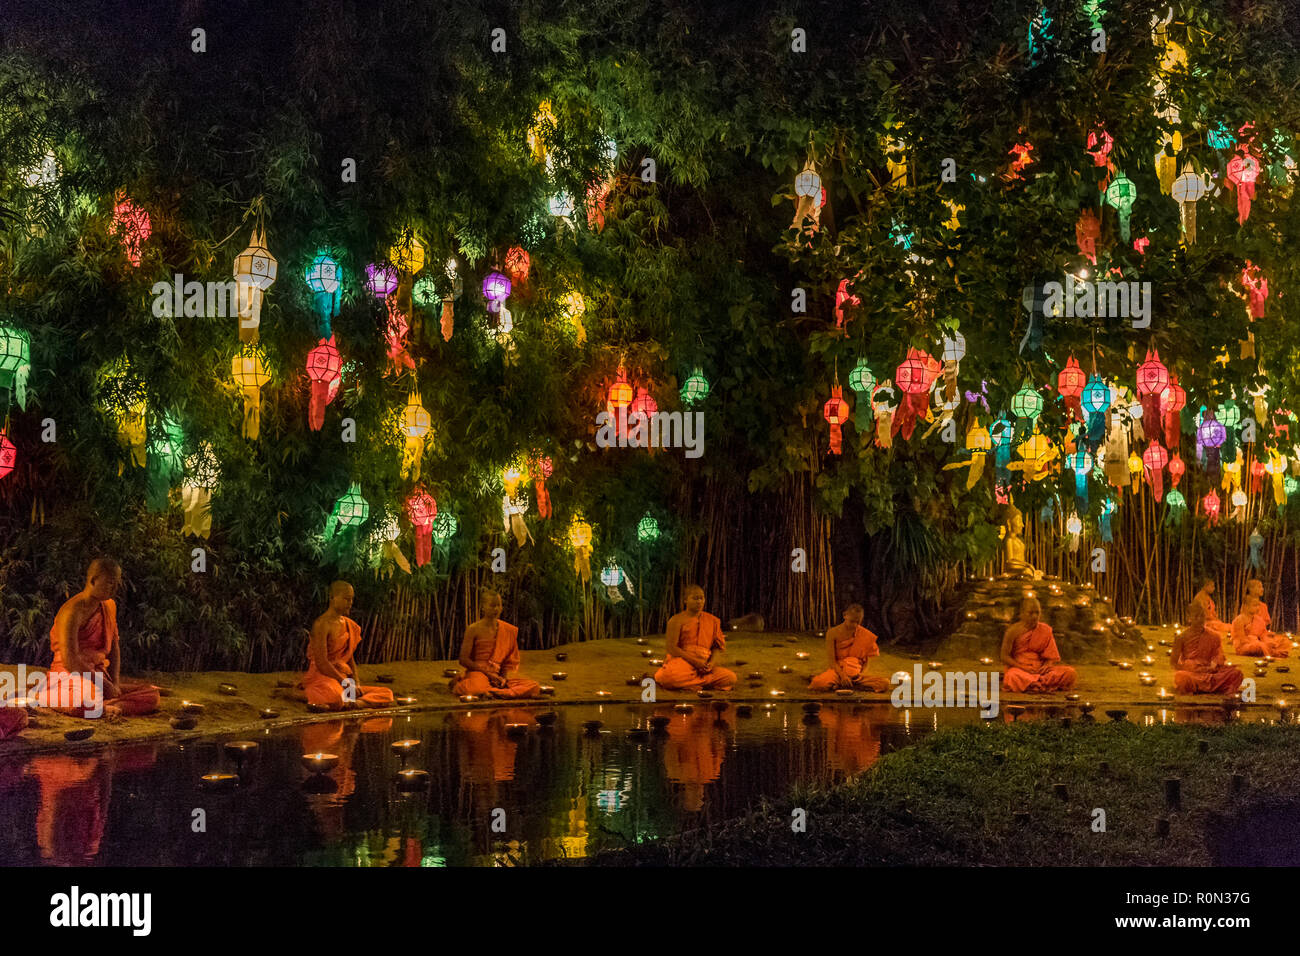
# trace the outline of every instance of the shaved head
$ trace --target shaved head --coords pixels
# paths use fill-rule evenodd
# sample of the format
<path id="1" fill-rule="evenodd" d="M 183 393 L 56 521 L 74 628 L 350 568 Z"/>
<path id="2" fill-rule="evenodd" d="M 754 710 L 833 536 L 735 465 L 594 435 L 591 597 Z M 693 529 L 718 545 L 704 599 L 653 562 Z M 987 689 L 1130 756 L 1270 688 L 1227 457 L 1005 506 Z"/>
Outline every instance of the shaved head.
<path id="1" fill-rule="evenodd" d="M 108 557 L 97 557 L 91 561 L 87 573 L 87 583 L 92 582 L 101 575 L 109 575 L 115 578 L 121 578 L 121 567 L 117 561 Z"/>
<path id="2" fill-rule="evenodd" d="M 1206 609 L 1202 603 L 1198 601 L 1192 601 L 1188 606 L 1185 612 L 1185 619 L 1188 625 L 1195 627 L 1203 626 L 1207 619 L 1207 613 Z"/>
<path id="3" fill-rule="evenodd" d="M 336 580 L 330 585 L 329 592 L 329 598 L 331 601 L 336 597 L 342 594 L 353 590 L 352 585 L 346 581 L 340 580 Z"/>

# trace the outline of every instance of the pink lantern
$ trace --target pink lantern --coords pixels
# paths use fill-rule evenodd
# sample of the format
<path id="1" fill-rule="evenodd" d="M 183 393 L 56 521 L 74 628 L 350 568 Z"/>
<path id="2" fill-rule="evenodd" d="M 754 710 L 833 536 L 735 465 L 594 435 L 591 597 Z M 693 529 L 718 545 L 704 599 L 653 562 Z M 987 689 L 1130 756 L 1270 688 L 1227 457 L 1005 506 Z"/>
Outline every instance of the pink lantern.
<path id="1" fill-rule="evenodd" d="M 1248 297 L 1248 312 L 1251 319 L 1264 317 L 1265 312 L 1265 301 L 1269 294 L 1268 283 L 1260 268 L 1247 259 L 1242 272 L 1241 280 Z"/>
<path id="2" fill-rule="evenodd" d="M 1087 381 L 1087 376 L 1082 371 L 1075 357 L 1070 355 L 1067 362 L 1067 366 L 1058 374 L 1058 390 L 1062 397 L 1071 417 L 1083 421 L 1083 412 L 1080 399 Z"/>
<path id="3" fill-rule="evenodd" d="M 1186 391 L 1180 386 L 1176 375 L 1171 375 L 1169 383 L 1160 395 L 1160 408 L 1163 418 L 1165 442 L 1171 451 L 1176 453 L 1180 443 L 1181 429 L 1180 412 L 1186 403 Z"/>
<path id="4" fill-rule="evenodd" d="M 1146 360 L 1137 368 L 1136 388 L 1143 410 L 1143 428 L 1155 441 L 1161 438 L 1161 427 L 1160 404 L 1161 395 L 1169 384 L 1168 368 L 1160 361 L 1157 350 L 1147 350 Z"/>
<path id="5" fill-rule="evenodd" d="M 629 415 L 639 413 L 645 416 L 645 421 L 658 412 L 657 403 L 646 389 L 638 387 L 636 397 L 629 407 Z"/>
<path id="6" fill-rule="evenodd" d="M 905 439 L 910 439 L 918 417 L 927 410 L 930 387 L 934 376 L 938 370 L 936 366 L 933 375 L 927 360 L 933 361 L 927 354 L 911 347 L 907 358 L 896 368 L 895 383 L 904 394 L 892 426 L 891 435 L 902 433 Z"/>
<path id="7" fill-rule="evenodd" d="M 16 467 L 17 455 L 16 447 L 10 440 L 4 430 L 0 430 L 0 480 L 8 476 Z"/>
<path id="8" fill-rule="evenodd" d="M 1169 459 L 1166 450 L 1153 439 L 1141 457 L 1145 468 L 1147 481 L 1152 485 L 1157 503 L 1161 501 L 1163 496 L 1163 470 Z"/>
<path id="9" fill-rule="evenodd" d="M 544 457 L 539 455 L 531 458 L 529 462 L 529 472 L 534 482 L 534 487 L 537 500 L 538 513 L 541 518 L 549 518 L 552 513 L 551 501 L 544 481 L 553 474 L 553 463 L 551 457 Z"/>
<path id="10" fill-rule="evenodd" d="M 135 267 L 139 267 L 142 259 L 142 246 L 152 233 L 150 214 L 126 196 L 125 192 L 119 191 L 115 202 L 112 231 L 122 242 L 128 261 Z"/>
<path id="11" fill-rule="evenodd" d="M 851 279 L 840 279 L 836 292 L 834 313 L 837 327 L 844 327 L 844 314 L 843 309 L 846 304 L 855 308 L 861 305 L 860 298 L 850 293 Z"/>
<path id="12" fill-rule="evenodd" d="M 1204 511 L 1211 526 L 1217 524 L 1221 508 L 1221 502 L 1214 490 L 1212 488 L 1204 497 L 1202 501 L 1202 506 Z"/>
<path id="13" fill-rule="evenodd" d="M 1227 180 L 1236 187 L 1239 219 L 1239 224 L 1244 224 L 1250 213 L 1251 202 L 1255 194 L 1255 186 L 1260 170 L 1259 161 L 1248 152 L 1248 148 L 1243 143 L 1238 154 L 1227 165 Z"/>
<path id="14" fill-rule="evenodd" d="M 1088 133 L 1086 151 L 1093 159 L 1095 166 L 1104 168 L 1109 162 L 1109 155 L 1113 146 L 1113 137 L 1100 126 Z"/>
<path id="15" fill-rule="evenodd" d="M 311 383 L 311 394 L 309 408 L 309 428 L 318 432 L 323 426 L 324 412 L 325 406 L 332 400 L 331 389 L 341 378 L 342 359 L 336 345 L 333 334 L 328 340 L 322 339 L 318 345 L 310 351 L 307 357 L 306 370 Z"/>
<path id="16" fill-rule="evenodd" d="M 431 558 L 432 526 L 437 514 L 436 500 L 426 492 L 421 485 L 416 487 L 406 500 L 407 513 L 415 532 L 416 546 L 415 550 L 417 566 L 424 566 Z"/>
<path id="17" fill-rule="evenodd" d="M 530 271 L 531 260 L 528 252 L 520 247 L 516 246 L 510 248 L 505 258 L 505 271 L 514 284 L 523 285 L 526 281 Z"/>

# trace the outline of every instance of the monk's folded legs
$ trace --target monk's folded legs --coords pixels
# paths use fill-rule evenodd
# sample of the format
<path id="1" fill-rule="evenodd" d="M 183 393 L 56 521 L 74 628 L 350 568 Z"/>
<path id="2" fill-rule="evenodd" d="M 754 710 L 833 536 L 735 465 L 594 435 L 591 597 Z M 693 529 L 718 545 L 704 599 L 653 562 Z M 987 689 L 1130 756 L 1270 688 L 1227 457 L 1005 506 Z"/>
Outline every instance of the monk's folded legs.
<path id="1" fill-rule="evenodd" d="M 308 704 L 330 710 L 342 710 L 345 704 L 342 685 L 339 681 L 320 675 L 312 675 L 302 681 Z M 377 708 L 394 704 L 394 696 L 390 689 L 382 687 L 361 685 L 356 688 L 357 694 L 356 701 L 359 706 Z"/>
<path id="2" fill-rule="evenodd" d="M 706 674 L 701 675 L 694 666 L 684 659 L 675 657 L 667 661 L 656 673 L 654 679 L 661 688 L 672 690 L 730 690 L 735 683 L 736 675 L 728 669 L 716 667 Z"/>
<path id="3" fill-rule="evenodd" d="M 1002 684 L 1005 690 L 1017 693 L 1040 693 L 1067 690 L 1073 687 L 1077 679 L 1075 668 L 1064 665 L 1054 665 L 1041 673 L 1035 674 L 1018 667 L 1008 667 L 1004 674 Z"/>
<path id="4" fill-rule="evenodd" d="M 1243 680 L 1243 674 L 1238 668 L 1231 666 L 1222 666 L 1213 671 L 1197 672 L 1182 670 L 1176 671 L 1174 676 L 1176 693 L 1185 695 L 1196 694 L 1214 694 L 1231 695 L 1238 691 Z"/>

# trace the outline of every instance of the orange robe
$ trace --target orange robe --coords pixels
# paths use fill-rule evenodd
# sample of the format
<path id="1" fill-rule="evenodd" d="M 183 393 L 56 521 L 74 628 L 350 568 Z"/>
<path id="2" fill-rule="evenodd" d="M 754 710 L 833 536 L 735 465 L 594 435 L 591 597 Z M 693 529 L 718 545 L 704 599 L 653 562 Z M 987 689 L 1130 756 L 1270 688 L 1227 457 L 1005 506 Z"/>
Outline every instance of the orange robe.
<path id="1" fill-rule="evenodd" d="M 106 825 L 111 794 L 111 769 L 101 756 L 79 757 L 64 755 L 37 755 L 28 764 L 28 774 L 37 778 L 39 790 L 39 804 L 36 822 L 36 836 L 43 860 L 59 866 L 85 866 L 98 856 Z"/>
<path id="2" fill-rule="evenodd" d="M 1232 630 L 1232 625 L 1219 619 L 1215 603 L 1207 594 L 1203 599 L 1203 604 L 1206 610 L 1207 619 L 1206 624 L 1207 628 L 1222 638 L 1228 636 Z"/>
<path id="3" fill-rule="evenodd" d="M 705 786 L 719 779 L 727 745 L 726 735 L 723 729 L 715 726 L 714 715 L 706 708 L 690 714 L 673 714 L 667 729 L 669 737 L 663 750 L 665 768 L 669 781 L 683 784 L 682 807 L 688 812 L 699 812 L 704 806 Z"/>
<path id="4" fill-rule="evenodd" d="M 879 693 L 889 692 L 890 684 L 887 678 L 865 673 L 869 658 L 879 656 L 879 652 L 876 635 L 868 629 L 859 625 L 853 634 L 835 640 L 835 659 L 850 678 L 854 688 Z M 814 691 L 827 692 L 837 688 L 839 679 L 833 667 L 812 678 L 809 689 Z"/>
<path id="5" fill-rule="evenodd" d="M 1220 636 L 1207 627 L 1199 630 L 1186 631 L 1181 635 L 1182 645 L 1182 668 L 1175 671 L 1174 677 L 1176 693 L 1183 694 L 1215 693 L 1227 695 L 1235 693 L 1242 683 L 1243 675 L 1239 668 L 1225 664 Z"/>
<path id="6" fill-rule="evenodd" d="M 147 684 L 121 681 L 118 689 L 123 693 L 118 697 L 103 701 L 101 688 L 97 687 L 92 675 L 70 674 L 61 654 L 58 641 L 52 627 L 51 642 L 54 658 L 47 675 L 47 685 L 44 691 L 34 696 L 39 704 L 69 715 L 84 717 L 93 712 L 100 712 L 103 706 L 117 706 L 126 717 L 148 714 L 157 710 L 160 698 L 158 688 Z M 77 635 L 79 650 L 84 659 L 99 661 L 95 672 L 107 678 L 110 657 L 119 637 L 117 626 L 115 600 L 106 600 L 100 603 L 99 611 L 93 614 L 81 625 Z"/>
<path id="7" fill-rule="evenodd" d="M 516 699 L 540 697 L 540 685 L 537 681 L 512 674 L 518 670 L 521 660 L 517 642 L 518 627 L 498 619 L 496 631 L 492 636 L 480 636 L 475 639 L 469 658 L 476 663 L 496 665 L 498 674 L 506 678 L 506 685 L 502 687 L 492 687 L 487 675 L 480 671 L 470 671 L 453 685 L 453 693 L 459 695 L 491 696 L 502 699 Z"/>
<path id="8" fill-rule="evenodd" d="M 1265 605 L 1261 603 L 1259 609 L 1249 618 L 1243 613 L 1234 620 L 1232 627 L 1232 641 L 1235 653 L 1247 656 L 1262 656 L 1285 657 L 1289 655 L 1290 641 L 1285 636 L 1273 634 L 1268 628 L 1271 618 Z"/>
<path id="9" fill-rule="evenodd" d="M 0 740 L 4 740 L 16 735 L 26 728 L 28 723 L 28 715 L 26 709 L 22 707 L 0 705 Z"/>
<path id="10" fill-rule="evenodd" d="M 656 673 L 654 679 L 660 688 L 671 690 L 730 690 L 736 680 L 736 673 L 721 667 L 714 667 L 707 673 L 701 674 L 689 660 L 668 653 L 664 664 Z M 697 648 L 706 653 L 725 650 L 725 642 L 719 618 L 707 612 L 701 612 L 697 618 L 682 625 L 678 639 L 679 646 Z"/>
<path id="11" fill-rule="evenodd" d="M 309 704 L 333 710 L 341 710 L 344 704 L 342 682 L 326 676 L 318 670 L 317 663 L 313 658 L 302 683 Z M 327 659 L 336 670 L 342 670 L 345 663 L 350 660 L 361 640 L 359 625 L 350 618 L 342 617 L 342 631 L 337 637 L 330 635 L 326 641 Z M 383 687 L 358 685 L 355 689 L 357 702 L 372 706 L 395 703 L 392 690 Z"/>
<path id="12" fill-rule="evenodd" d="M 851 709 L 838 706 L 831 706 L 821 709 L 820 720 L 825 727 L 829 762 L 831 768 L 850 776 L 870 768 L 879 757 L 881 744 L 879 730 L 874 728 L 865 714 L 852 713 L 856 708 Z"/>
<path id="13" fill-rule="evenodd" d="M 1077 676 L 1073 667 L 1051 663 L 1061 660 L 1051 627 L 1040 621 L 1033 629 L 1022 632 L 1013 641 L 1011 656 L 1019 666 L 1008 667 L 1003 676 L 1003 687 L 1010 692 L 1029 692 L 1034 693 L 1067 690 L 1074 686 Z M 1039 667 L 1046 664 L 1051 665 L 1041 672 L 1036 672 Z"/>

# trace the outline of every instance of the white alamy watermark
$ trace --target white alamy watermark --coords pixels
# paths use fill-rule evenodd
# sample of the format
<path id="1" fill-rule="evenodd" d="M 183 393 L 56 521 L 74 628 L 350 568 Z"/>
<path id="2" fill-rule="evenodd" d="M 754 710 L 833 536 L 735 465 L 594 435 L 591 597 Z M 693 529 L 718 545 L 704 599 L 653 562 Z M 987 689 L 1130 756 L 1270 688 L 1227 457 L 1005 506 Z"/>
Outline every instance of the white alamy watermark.
<path id="1" fill-rule="evenodd" d="M 1043 284 L 1043 313 L 1049 316 L 1096 318 L 1130 318 L 1134 329 L 1148 328 L 1150 324 L 1152 297 L 1151 282 L 1127 282 L 1091 281 L 1067 274 L 1065 283 L 1051 281 Z"/>
<path id="2" fill-rule="evenodd" d="M 686 458 L 699 458 L 704 452 L 704 413 L 675 411 L 646 413 L 638 411 L 628 413 L 627 406 L 618 409 L 616 414 L 604 410 L 596 416 L 596 444 L 602 448 L 683 448 Z"/>
<path id="3" fill-rule="evenodd" d="M 84 710 L 84 716 L 93 719 L 104 715 L 104 674 L 98 671 L 81 673 L 30 671 L 25 664 L 18 664 L 14 672 L 0 670 L 0 706 L 24 706 L 31 703 L 56 709 Z"/>
<path id="4" fill-rule="evenodd" d="M 50 899 L 51 910 L 49 920 L 51 927 L 62 928 L 93 927 L 99 928 L 112 927 L 130 928 L 135 937 L 149 936 L 151 932 L 152 894 L 147 892 L 117 893 L 84 893 L 74 884 L 67 893 L 54 893 Z"/>
<path id="5" fill-rule="evenodd" d="M 185 281 L 183 275 L 174 273 L 173 282 L 157 281 L 150 290 L 153 296 L 152 313 L 155 317 L 203 317 L 214 318 L 250 316 L 255 302 L 263 292 L 257 286 L 232 279 L 221 281 Z"/>
<path id="6" fill-rule="evenodd" d="M 924 671 L 918 662 L 910 675 L 903 671 L 896 672 L 890 679 L 894 689 L 891 693 L 891 703 L 898 708 L 920 707 L 925 708 L 955 708 L 978 707 L 983 718 L 990 719 L 998 716 L 1001 674 L 997 671 Z"/>

